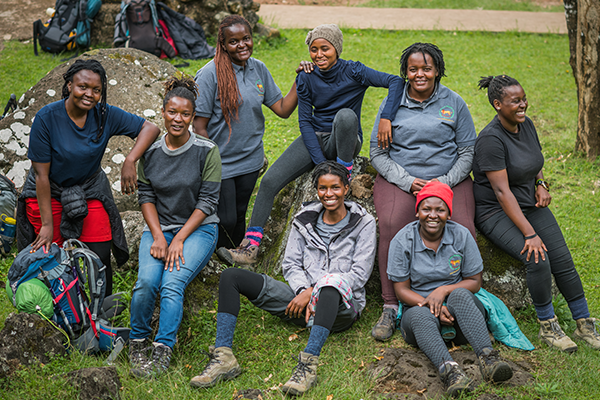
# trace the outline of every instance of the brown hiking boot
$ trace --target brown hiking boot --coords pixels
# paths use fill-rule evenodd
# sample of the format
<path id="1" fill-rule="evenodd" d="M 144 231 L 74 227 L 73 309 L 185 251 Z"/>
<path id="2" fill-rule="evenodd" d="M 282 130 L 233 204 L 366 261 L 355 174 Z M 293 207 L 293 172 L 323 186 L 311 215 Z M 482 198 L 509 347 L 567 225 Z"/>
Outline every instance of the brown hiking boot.
<path id="1" fill-rule="evenodd" d="M 302 395 L 311 388 L 316 385 L 317 375 L 316 375 L 319 357 L 305 352 L 300 352 L 298 359 L 298 363 L 291 377 L 281 388 L 284 393 L 292 395 Z"/>
<path id="2" fill-rule="evenodd" d="M 373 328 L 371 334 L 373 338 L 379 341 L 385 341 L 391 338 L 395 330 L 395 325 L 398 312 L 392 308 L 387 308 L 387 307 L 383 309 L 382 314 Z"/>
<path id="3" fill-rule="evenodd" d="M 551 319 L 543 321 L 538 320 L 540 327 L 539 338 L 550 346 L 553 346 L 563 351 L 570 353 L 577 350 L 577 346 L 563 331 L 559 324 L 556 315 Z"/>
<path id="4" fill-rule="evenodd" d="M 216 252 L 218 256 L 223 262 L 229 266 L 240 265 L 251 265 L 256 263 L 259 249 L 259 247 L 250 244 L 249 240 L 244 239 L 237 248 L 233 249 L 227 249 L 224 247 L 219 248 Z"/>
<path id="5" fill-rule="evenodd" d="M 598 332 L 596 318 L 582 318 L 577 320 L 576 321 L 577 325 L 577 329 L 574 331 L 573 336 L 578 339 L 582 340 L 586 342 L 592 347 L 596 349 L 600 349 L 600 335 Z"/>
<path id="6" fill-rule="evenodd" d="M 499 352 L 491 348 L 484 348 L 481 355 L 478 358 L 480 371 L 484 380 L 495 384 L 496 383 L 507 381 L 512 377 L 513 373 L 512 368 L 504 361 L 499 356 Z"/>
<path id="7" fill-rule="evenodd" d="M 220 347 L 215 349 L 211 346 L 209 355 L 210 360 L 201 374 L 192 378 L 190 382 L 191 386 L 206 388 L 211 387 L 223 380 L 229 380 L 235 378 L 241 374 L 241 369 L 230 347 Z"/>
<path id="8" fill-rule="evenodd" d="M 451 397 L 457 397 L 462 393 L 466 393 L 472 391 L 472 381 L 458 365 L 456 362 L 444 364 L 444 371 L 440 373 L 441 378 L 447 395 Z"/>

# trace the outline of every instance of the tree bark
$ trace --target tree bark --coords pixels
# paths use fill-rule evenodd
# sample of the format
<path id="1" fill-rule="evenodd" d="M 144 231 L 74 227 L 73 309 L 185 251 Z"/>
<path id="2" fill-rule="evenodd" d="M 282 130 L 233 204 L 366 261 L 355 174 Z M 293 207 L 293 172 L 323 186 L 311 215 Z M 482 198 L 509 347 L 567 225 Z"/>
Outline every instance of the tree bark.
<path id="1" fill-rule="evenodd" d="M 569 35 L 570 49 L 570 62 L 577 86 L 578 100 L 578 126 L 576 144 L 576 150 L 585 152 L 589 160 L 594 160 L 600 153 L 600 22 L 600 2 L 596 0 L 565 0 L 565 13 Z"/>

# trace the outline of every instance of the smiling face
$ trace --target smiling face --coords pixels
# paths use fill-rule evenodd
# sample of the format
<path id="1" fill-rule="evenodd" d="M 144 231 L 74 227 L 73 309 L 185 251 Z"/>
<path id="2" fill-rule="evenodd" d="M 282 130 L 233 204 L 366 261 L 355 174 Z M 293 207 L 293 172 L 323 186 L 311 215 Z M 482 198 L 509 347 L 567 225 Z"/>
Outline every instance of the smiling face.
<path id="1" fill-rule="evenodd" d="M 504 94 L 501 100 L 494 100 L 493 104 L 498 113 L 498 116 L 503 126 L 511 132 L 518 132 L 518 124 L 523 123 L 526 118 L 526 111 L 528 107 L 527 99 L 523 88 L 519 85 L 504 87 Z"/>
<path id="2" fill-rule="evenodd" d="M 331 69 L 337 62 L 338 57 L 337 52 L 334 47 L 330 42 L 325 39 L 320 38 L 314 40 L 309 47 L 309 51 L 312 62 L 315 63 L 320 70 L 325 71 Z"/>
<path id="3" fill-rule="evenodd" d="M 413 99 L 421 101 L 426 100 L 432 95 L 435 88 L 435 80 L 438 75 L 438 72 L 430 55 L 426 53 L 417 52 L 410 55 L 407 61 L 407 69 L 406 74 L 409 84 L 408 93 Z"/>
<path id="4" fill-rule="evenodd" d="M 331 174 L 326 174 L 319 177 L 317 187 L 317 192 L 319 200 L 326 210 L 330 212 L 334 212 L 344 207 L 344 202 L 345 196 L 348 192 L 349 186 L 343 184 L 342 180 L 339 176 Z"/>
<path id="5" fill-rule="evenodd" d="M 240 66 L 245 66 L 246 61 L 251 57 L 253 50 L 253 42 L 252 35 L 248 28 L 243 24 L 236 24 L 224 29 L 224 43 L 225 49 L 229 55 L 233 63 Z"/>
<path id="6" fill-rule="evenodd" d="M 442 234 L 447 221 L 450 217 L 448 208 L 445 202 L 441 199 L 437 197 L 427 197 L 419 204 L 418 211 L 416 215 L 419 220 L 421 234 L 428 239 L 437 240 Z"/>
<path id="7" fill-rule="evenodd" d="M 194 105 L 190 100 L 180 97 L 175 96 L 168 100 L 165 106 L 162 110 L 162 114 L 164 119 L 165 127 L 169 136 L 176 141 L 189 139 L 190 134 L 188 128 L 194 117 Z"/>
<path id="8" fill-rule="evenodd" d="M 86 111 L 93 109 L 100 100 L 102 95 L 102 82 L 100 76 L 96 73 L 89 70 L 81 70 L 73 76 L 72 81 L 66 84 L 70 94 L 69 99 L 73 106 L 81 110 Z"/>

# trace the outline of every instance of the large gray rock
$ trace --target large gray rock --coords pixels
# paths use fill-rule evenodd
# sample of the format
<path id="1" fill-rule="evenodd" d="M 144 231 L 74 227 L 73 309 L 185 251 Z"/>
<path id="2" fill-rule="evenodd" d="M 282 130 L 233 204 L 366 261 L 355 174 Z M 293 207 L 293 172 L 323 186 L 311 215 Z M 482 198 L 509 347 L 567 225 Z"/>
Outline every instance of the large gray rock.
<path id="1" fill-rule="evenodd" d="M 67 377 L 70 383 L 78 392 L 78 399 L 83 400 L 118 400 L 121 386 L 121 382 L 116 367 L 112 366 L 100 367 L 85 368 L 67 373 Z"/>
<path id="2" fill-rule="evenodd" d="M 62 75 L 75 60 L 92 58 L 101 62 L 106 70 L 108 81 L 108 103 L 145 118 L 162 128 L 163 124 L 161 109 L 164 90 L 162 83 L 177 71 L 172 65 L 150 54 L 134 49 L 104 49 L 90 51 L 53 69 L 18 100 L 18 109 L 0 121 L 0 172 L 6 175 L 14 181 L 19 190 L 22 186 L 31 164 L 27 157 L 30 129 L 35 115 L 43 106 L 60 99 L 64 81 Z M 102 167 L 107 174 L 113 190 L 113 195 L 120 211 L 139 210 L 137 203 L 137 196 L 128 196 L 120 194 L 120 170 L 125 157 L 129 152 L 134 142 L 129 137 L 114 137 L 109 142 L 108 147 L 102 161 Z"/>

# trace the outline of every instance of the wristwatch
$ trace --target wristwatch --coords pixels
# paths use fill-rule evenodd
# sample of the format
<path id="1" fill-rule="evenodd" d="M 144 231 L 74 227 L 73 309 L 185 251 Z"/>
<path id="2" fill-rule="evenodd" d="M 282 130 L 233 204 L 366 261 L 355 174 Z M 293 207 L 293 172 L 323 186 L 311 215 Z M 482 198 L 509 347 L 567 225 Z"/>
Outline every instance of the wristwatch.
<path id="1" fill-rule="evenodd" d="M 535 184 L 536 188 L 538 187 L 536 186 L 542 186 L 545 190 L 549 192 L 549 190 L 550 184 L 544 180 L 542 179 L 538 179 Z"/>

